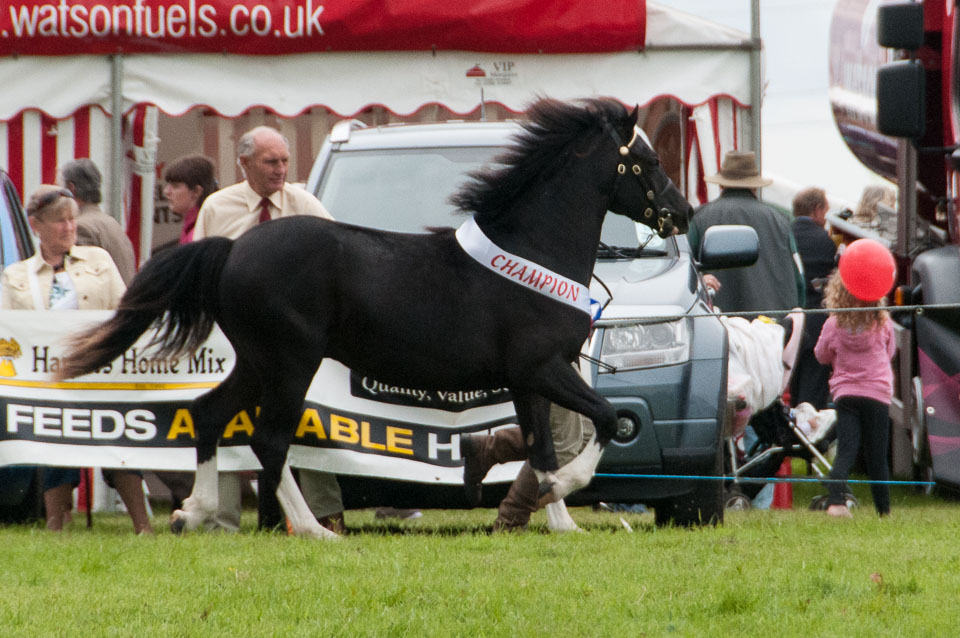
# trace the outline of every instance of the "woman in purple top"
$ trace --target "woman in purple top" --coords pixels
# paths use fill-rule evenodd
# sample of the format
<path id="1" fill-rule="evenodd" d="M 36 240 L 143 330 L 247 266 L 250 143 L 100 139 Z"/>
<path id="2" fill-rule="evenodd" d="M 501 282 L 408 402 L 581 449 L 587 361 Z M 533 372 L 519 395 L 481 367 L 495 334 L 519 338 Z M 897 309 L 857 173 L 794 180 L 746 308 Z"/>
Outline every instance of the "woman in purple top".
<path id="1" fill-rule="evenodd" d="M 893 372 L 891 364 L 895 349 L 893 324 L 886 311 L 879 310 L 832 313 L 825 323 L 815 350 L 815 356 L 821 363 L 833 366 L 829 386 L 838 414 L 837 430 L 838 447 L 830 478 L 845 481 L 856 460 L 858 450 L 862 449 L 866 469 L 872 481 L 888 481 L 889 408 L 893 391 Z M 828 284 L 824 303 L 827 308 L 874 308 L 883 304 L 885 300 L 863 301 L 853 296 L 843 284 L 839 272 L 835 270 Z M 828 515 L 848 518 L 852 516 L 845 502 L 846 482 L 831 482 L 828 486 Z M 890 509 L 889 486 L 885 483 L 871 483 L 871 493 L 876 510 L 882 516 L 888 514 Z"/>

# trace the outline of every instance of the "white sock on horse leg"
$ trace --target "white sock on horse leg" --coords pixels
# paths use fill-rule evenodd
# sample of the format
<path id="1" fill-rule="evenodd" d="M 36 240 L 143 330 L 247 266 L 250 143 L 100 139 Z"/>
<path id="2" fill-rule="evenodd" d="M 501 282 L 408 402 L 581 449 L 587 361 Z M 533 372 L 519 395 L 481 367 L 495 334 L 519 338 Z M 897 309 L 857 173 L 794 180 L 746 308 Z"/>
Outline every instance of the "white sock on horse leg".
<path id="1" fill-rule="evenodd" d="M 285 462 L 282 473 L 280 485 L 277 490 L 277 497 L 290 523 L 293 535 L 322 539 L 333 539 L 340 538 L 337 534 L 321 526 L 313 515 L 293 477 L 289 465 Z"/>
<path id="2" fill-rule="evenodd" d="M 193 488 L 189 497 L 184 500 L 182 509 L 171 513 L 171 524 L 183 530 L 192 531 L 202 524 L 215 518 L 219 500 L 217 458 L 216 453 L 211 459 L 198 464 Z"/>
<path id="3" fill-rule="evenodd" d="M 582 531 L 577 525 L 570 515 L 562 499 L 546 505 L 545 509 L 549 530 L 556 532 Z"/>
<path id="4" fill-rule="evenodd" d="M 538 498 L 538 507 L 544 507 L 549 504 L 557 501 L 563 498 L 558 492 L 558 481 L 555 472 L 544 472 L 534 469 L 534 473 L 537 478 L 541 491 L 545 486 L 549 486 L 549 491 L 542 493 Z"/>
<path id="5" fill-rule="evenodd" d="M 580 454 L 558 470 L 552 478 L 557 483 L 552 491 L 559 498 L 564 498 L 569 494 L 588 485 L 592 478 L 601 456 L 602 449 L 597 440 L 596 434 L 594 433 Z"/>

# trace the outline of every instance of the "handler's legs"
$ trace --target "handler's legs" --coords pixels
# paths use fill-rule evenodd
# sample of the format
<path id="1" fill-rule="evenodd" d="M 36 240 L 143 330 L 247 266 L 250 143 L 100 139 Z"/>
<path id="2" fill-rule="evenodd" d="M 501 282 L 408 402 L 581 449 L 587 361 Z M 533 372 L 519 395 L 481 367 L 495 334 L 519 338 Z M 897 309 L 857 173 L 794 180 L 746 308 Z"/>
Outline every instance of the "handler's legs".
<path id="1" fill-rule="evenodd" d="M 229 532 L 239 532 L 242 512 L 242 480 L 240 472 L 218 472 L 218 504 L 216 514 L 213 520 L 208 526 L 212 529 L 217 529 Z"/>
<path id="2" fill-rule="evenodd" d="M 491 468 L 495 465 L 512 461 L 526 460 L 527 452 L 520 429 L 516 426 L 495 431 L 492 435 L 463 435 L 460 440 L 460 451 L 464 461 L 464 486 L 468 503 L 472 506 L 476 506 L 480 503 L 482 495 L 482 481 Z"/>
<path id="3" fill-rule="evenodd" d="M 494 531 L 521 531 L 527 528 L 531 514 L 537 510 L 539 482 L 529 463 L 525 462 L 506 495 L 499 505 L 498 514 L 493 525 Z"/>
<path id="4" fill-rule="evenodd" d="M 494 531 L 508 531 L 526 528 L 532 513 L 538 509 L 538 497 L 539 483 L 529 463 L 525 463 L 500 506 L 494 525 Z M 558 461 L 561 467 L 574 459 L 594 434 L 595 430 L 592 421 L 580 415 L 552 403 L 550 414 L 550 426 Z"/>
<path id="5" fill-rule="evenodd" d="M 300 488 L 304 498 L 313 514 L 322 526 L 338 534 L 342 534 L 346 531 L 341 490 L 335 474 L 305 469 L 299 471 Z"/>

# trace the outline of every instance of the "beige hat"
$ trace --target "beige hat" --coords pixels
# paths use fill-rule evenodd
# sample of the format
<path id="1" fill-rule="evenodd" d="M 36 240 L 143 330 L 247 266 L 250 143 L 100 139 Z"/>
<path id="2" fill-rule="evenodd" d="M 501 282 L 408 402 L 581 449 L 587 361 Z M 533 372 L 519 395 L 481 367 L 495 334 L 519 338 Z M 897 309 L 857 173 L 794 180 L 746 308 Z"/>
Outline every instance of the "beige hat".
<path id="1" fill-rule="evenodd" d="M 770 185 L 773 180 L 761 176 L 757 165 L 755 151 L 729 151 L 724 157 L 720 172 L 715 175 L 704 178 L 706 182 L 716 183 L 722 186 L 737 188 L 757 188 Z"/>

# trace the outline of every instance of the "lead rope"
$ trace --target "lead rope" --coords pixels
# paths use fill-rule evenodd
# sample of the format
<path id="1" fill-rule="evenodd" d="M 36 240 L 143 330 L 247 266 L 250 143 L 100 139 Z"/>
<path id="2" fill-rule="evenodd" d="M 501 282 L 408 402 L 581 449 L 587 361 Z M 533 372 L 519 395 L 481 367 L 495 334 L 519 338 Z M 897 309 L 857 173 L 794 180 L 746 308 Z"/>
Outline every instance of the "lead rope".
<path id="1" fill-rule="evenodd" d="M 595 273 L 591 273 L 591 278 L 597 281 L 607 294 L 607 300 L 601 306 L 595 316 L 591 315 L 591 332 L 592 334 L 594 322 L 599 319 L 603 312 L 612 301 L 613 297 L 612 292 L 602 279 L 598 277 Z M 579 356 L 582 360 L 607 370 L 612 373 L 616 372 L 616 368 L 598 359 L 581 352 Z M 613 250 L 602 242 L 599 244 L 609 250 Z"/>

